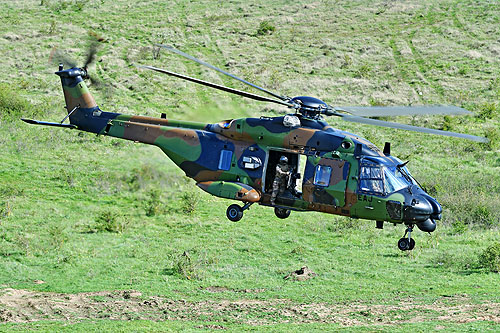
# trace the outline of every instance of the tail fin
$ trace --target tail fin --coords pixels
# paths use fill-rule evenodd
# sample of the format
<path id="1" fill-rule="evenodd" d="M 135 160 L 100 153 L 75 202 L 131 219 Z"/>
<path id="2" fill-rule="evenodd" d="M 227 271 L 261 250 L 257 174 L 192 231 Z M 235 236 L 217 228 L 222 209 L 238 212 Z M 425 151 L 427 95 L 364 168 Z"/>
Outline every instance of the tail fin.
<path id="1" fill-rule="evenodd" d="M 60 76 L 68 113 L 76 108 L 83 109 L 93 109 L 98 107 L 93 97 L 90 93 L 83 79 L 87 74 L 85 70 L 86 69 L 74 68 L 63 70 L 61 66 L 59 71 L 54 74 Z"/>
<path id="2" fill-rule="evenodd" d="M 61 81 L 70 122 L 72 125 L 76 125 L 78 129 L 95 133 L 101 133 L 105 128 L 109 120 L 114 118 L 119 115 L 115 113 L 102 112 L 89 91 L 87 86 L 84 81 L 87 76 L 86 68 L 76 68 L 64 69 L 61 65 L 56 73 L 61 79 Z"/>

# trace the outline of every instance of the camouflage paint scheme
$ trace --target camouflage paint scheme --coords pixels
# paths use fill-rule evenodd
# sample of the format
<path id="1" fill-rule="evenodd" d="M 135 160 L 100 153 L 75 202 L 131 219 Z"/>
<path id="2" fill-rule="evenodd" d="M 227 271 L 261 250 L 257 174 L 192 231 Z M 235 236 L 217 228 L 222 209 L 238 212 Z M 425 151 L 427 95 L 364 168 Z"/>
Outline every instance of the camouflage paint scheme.
<path id="1" fill-rule="evenodd" d="M 408 190 L 388 194 L 363 192 L 359 187 L 360 165 L 363 160 L 373 164 L 396 166 L 402 162 L 395 157 L 386 156 L 370 142 L 355 135 L 333 128 L 323 121 L 299 116 L 301 126 L 294 128 L 283 126 L 283 117 L 233 119 L 210 124 L 104 112 L 99 109 L 83 80 L 78 68 L 57 71 L 61 79 L 68 111 L 74 111 L 69 115 L 70 122 L 80 130 L 158 146 L 189 177 L 194 179 L 199 187 L 210 194 L 225 198 L 270 206 L 270 192 L 265 191 L 265 175 L 271 152 L 304 155 L 307 160 L 302 178 L 302 195 L 298 197 L 289 196 L 277 199 L 277 207 L 302 211 L 317 211 L 359 218 L 409 224 L 418 223 L 432 215 L 436 219 L 440 218 L 440 207 L 436 200 L 431 212 L 427 206 L 420 210 L 424 218 L 415 213 L 420 201 L 430 201 L 429 197 L 417 184 Z M 319 165 L 331 168 L 331 175 L 326 187 L 314 183 L 315 169 Z M 228 160 L 224 162 L 220 156 L 222 150 L 227 151 Z M 249 159 L 257 163 L 251 167 L 245 167 Z M 221 168 L 221 162 L 226 166 Z"/>

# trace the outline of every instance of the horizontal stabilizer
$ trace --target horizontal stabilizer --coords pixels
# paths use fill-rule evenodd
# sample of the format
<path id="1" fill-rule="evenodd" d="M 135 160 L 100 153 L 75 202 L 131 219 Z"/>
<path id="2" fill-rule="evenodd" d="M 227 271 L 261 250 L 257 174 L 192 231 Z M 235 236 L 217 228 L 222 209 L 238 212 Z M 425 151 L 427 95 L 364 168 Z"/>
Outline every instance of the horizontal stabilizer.
<path id="1" fill-rule="evenodd" d="M 50 122 L 40 121 L 31 119 L 21 118 L 21 120 L 25 122 L 30 124 L 41 125 L 59 127 L 68 128 L 72 129 L 77 128 L 77 126 L 72 124 L 66 124 Z"/>

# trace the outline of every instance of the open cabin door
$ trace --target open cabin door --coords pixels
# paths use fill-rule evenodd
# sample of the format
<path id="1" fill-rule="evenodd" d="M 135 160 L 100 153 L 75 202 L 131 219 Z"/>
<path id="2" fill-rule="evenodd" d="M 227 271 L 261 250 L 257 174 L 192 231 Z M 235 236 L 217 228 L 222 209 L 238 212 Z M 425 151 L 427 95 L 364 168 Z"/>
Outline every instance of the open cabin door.
<path id="1" fill-rule="evenodd" d="M 308 156 L 303 178 L 302 187 L 302 198 L 307 202 L 338 207 L 343 207 L 345 204 L 347 181 L 349 173 L 350 163 L 340 159 L 324 158 L 313 156 Z"/>

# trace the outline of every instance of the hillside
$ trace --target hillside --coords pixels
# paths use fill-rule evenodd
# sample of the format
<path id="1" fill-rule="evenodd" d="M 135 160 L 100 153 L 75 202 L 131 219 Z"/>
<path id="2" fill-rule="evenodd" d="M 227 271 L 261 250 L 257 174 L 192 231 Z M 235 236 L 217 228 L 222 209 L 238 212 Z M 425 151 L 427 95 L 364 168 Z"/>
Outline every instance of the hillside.
<path id="1" fill-rule="evenodd" d="M 39 0 L 35 1 L 1 1 L 0 28 L 0 282 L 0 325 L 0 329 L 75 330 L 155 330 L 248 329 L 286 331 L 338 329 L 358 330 L 425 331 L 439 328 L 454 331 L 494 329 L 500 315 L 500 277 L 481 260 L 484 250 L 498 242 L 500 219 L 500 7 L 496 1 L 319 1 L 313 2 L 271 1 L 245 2 L 179 1 Z M 361 135 L 380 147 L 390 140 L 395 155 L 407 161 L 413 174 L 444 207 L 443 218 L 434 234 L 415 233 L 416 249 L 402 254 L 395 245 L 404 232 L 403 226 L 375 229 L 375 223 L 316 213 L 293 213 L 288 220 L 278 220 L 269 208 L 253 206 L 237 224 L 226 220 L 225 208 L 233 202 L 212 197 L 200 190 L 157 148 L 71 130 L 31 126 L 19 121 L 20 116 L 59 122 L 64 116 L 64 101 L 52 54 L 63 53 L 83 65 L 91 37 L 101 39 L 97 60 L 88 70 L 104 84 L 89 86 L 102 111 L 158 116 L 165 112 L 168 118 L 209 122 L 238 117 L 284 114 L 288 110 L 245 99 L 137 68 L 136 64 L 151 65 L 255 93 L 243 84 L 175 55 L 157 51 L 153 43 L 166 43 L 266 88 L 288 96 L 307 95 L 319 97 L 331 105 L 410 105 L 447 104 L 461 106 L 476 114 L 464 117 L 398 117 L 392 121 L 489 137 L 489 144 L 343 122 L 338 119 L 326 119 L 332 126 Z M 287 281 L 283 276 L 306 265 L 318 275 L 307 281 Z"/>

